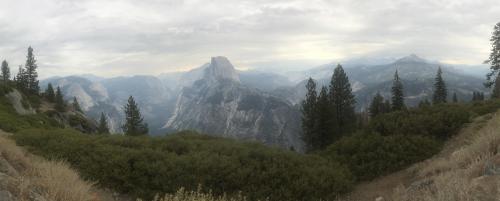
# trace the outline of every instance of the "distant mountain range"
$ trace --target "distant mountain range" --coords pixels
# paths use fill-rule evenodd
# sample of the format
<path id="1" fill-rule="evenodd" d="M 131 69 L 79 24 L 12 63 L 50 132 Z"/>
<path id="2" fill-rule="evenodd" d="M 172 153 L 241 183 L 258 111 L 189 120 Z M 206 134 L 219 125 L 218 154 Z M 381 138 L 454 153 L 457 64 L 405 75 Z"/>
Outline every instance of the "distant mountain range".
<path id="1" fill-rule="evenodd" d="M 213 57 L 211 62 L 186 72 L 165 73 L 158 76 L 142 76 L 103 78 L 93 75 L 85 75 L 49 78 L 41 82 L 42 89 L 49 83 L 61 87 L 67 100 L 77 97 L 84 111 L 90 116 L 97 119 L 102 111 L 108 116 L 111 128 L 115 132 L 119 132 L 124 117 L 122 108 L 130 94 L 135 97 L 146 120 L 149 124 L 151 134 L 158 135 L 178 130 L 191 129 L 205 133 L 241 139 L 261 141 L 270 144 L 301 149 L 302 143 L 300 136 L 300 115 L 299 104 L 305 94 L 305 80 L 309 77 L 316 79 L 320 86 L 328 84 L 336 64 L 328 64 L 304 71 L 298 71 L 279 74 L 259 71 L 237 71 L 225 57 Z M 412 55 L 398 59 L 380 59 L 367 65 L 365 60 L 346 62 L 345 68 L 357 99 L 357 111 L 366 109 L 373 96 L 378 92 L 389 99 L 394 72 L 398 70 L 404 85 L 407 104 L 411 106 L 432 95 L 432 85 L 438 66 L 442 66 L 444 78 L 448 87 L 449 95 L 455 92 L 462 101 L 469 101 L 473 91 L 489 92 L 483 86 L 484 78 L 479 76 L 484 71 L 484 67 L 473 70 L 469 67 L 447 65 L 425 60 L 415 55 Z"/>
<path id="2" fill-rule="evenodd" d="M 476 71 L 462 70 L 469 68 L 464 66 L 456 67 L 450 65 L 433 62 L 428 61 L 415 55 L 410 55 L 387 64 L 373 65 L 343 66 L 348 75 L 355 95 L 357 99 L 357 107 L 358 111 L 366 109 L 374 95 L 379 91 L 385 98 L 390 98 L 393 76 L 397 69 L 405 87 L 405 101 L 410 106 L 415 106 L 423 99 L 431 99 L 434 80 L 438 67 L 441 66 L 443 70 L 443 76 L 448 88 L 449 98 L 451 99 L 453 93 L 457 93 L 458 99 L 462 101 L 470 101 L 473 91 L 483 92 L 487 94 L 490 92 L 483 86 L 484 80 L 484 74 L 481 78 Z M 306 92 L 305 87 L 307 77 L 311 77 L 319 83 L 317 87 L 328 86 L 330 81 L 333 70 L 337 64 L 331 64 L 322 66 L 303 72 L 304 77 L 301 82 L 294 86 L 290 87 L 284 87 L 274 90 L 274 94 L 294 104 L 300 103 Z M 478 71 L 484 72 L 488 68 L 480 67 Z"/>

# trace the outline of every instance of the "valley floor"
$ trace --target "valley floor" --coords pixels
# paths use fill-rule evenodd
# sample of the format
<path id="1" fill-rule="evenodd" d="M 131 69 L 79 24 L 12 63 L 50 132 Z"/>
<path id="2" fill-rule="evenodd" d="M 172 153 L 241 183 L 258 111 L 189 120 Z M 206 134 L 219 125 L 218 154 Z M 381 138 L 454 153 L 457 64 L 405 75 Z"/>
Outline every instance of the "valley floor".
<path id="1" fill-rule="evenodd" d="M 500 111 L 494 114 L 490 114 L 476 118 L 474 121 L 462 129 L 458 135 L 446 143 L 442 151 L 437 155 L 425 161 L 416 164 L 404 170 L 376 179 L 372 181 L 359 184 L 349 196 L 342 200 L 365 201 L 385 201 L 389 200 L 400 201 L 427 201 L 431 200 L 440 201 L 477 201 L 500 201 Z"/>

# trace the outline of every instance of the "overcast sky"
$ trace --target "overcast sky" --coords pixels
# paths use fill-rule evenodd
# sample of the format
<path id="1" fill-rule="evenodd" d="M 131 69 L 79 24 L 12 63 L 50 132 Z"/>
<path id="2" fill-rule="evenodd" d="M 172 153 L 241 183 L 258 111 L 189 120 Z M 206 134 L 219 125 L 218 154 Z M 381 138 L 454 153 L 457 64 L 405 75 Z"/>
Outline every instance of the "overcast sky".
<path id="1" fill-rule="evenodd" d="M 0 0 L 0 58 L 8 60 L 11 66 L 15 68 L 24 62 L 27 46 L 33 46 L 39 63 L 41 77 L 62 75 L 92 73 L 103 76 L 146 74 L 156 74 L 193 68 L 209 61 L 211 56 L 225 55 L 239 68 L 275 69 L 290 70 L 302 67 L 311 67 L 329 62 L 360 57 L 398 57 L 413 53 L 428 59 L 460 64 L 479 64 L 489 56 L 489 38 L 494 24 L 500 20 L 500 3 L 495 0 L 317 0 L 139 0 Z"/>

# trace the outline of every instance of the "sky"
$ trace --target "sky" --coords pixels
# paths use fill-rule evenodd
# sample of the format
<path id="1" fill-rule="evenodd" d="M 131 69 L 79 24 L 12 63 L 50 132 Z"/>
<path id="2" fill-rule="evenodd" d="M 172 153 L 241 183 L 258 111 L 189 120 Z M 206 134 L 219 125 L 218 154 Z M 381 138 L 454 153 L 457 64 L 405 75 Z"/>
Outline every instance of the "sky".
<path id="1" fill-rule="evenodd" d="M 277 0 L 75 0 L 0 0 L 0 59 L 6 59 L 13 69 L 23 64 L 28 46 L 33 46 L 39 65 L 40 77 L 89 73 L 107 77 L 146 74 L 156 75 L 162 73 L 192 69 L 210 61 L 211 56 L 227 56 L 238 69 L 279 70 L 283 71 L 307 68 L 331 62 L 356 58 L 399 57 L 413 53 L 430 60 L 436 60 L 452 64 L 481 64 L 488 56 L 490 47 L 489 40 L 494 25 L 500 21 L 500 4 L 496 0 Z"/>

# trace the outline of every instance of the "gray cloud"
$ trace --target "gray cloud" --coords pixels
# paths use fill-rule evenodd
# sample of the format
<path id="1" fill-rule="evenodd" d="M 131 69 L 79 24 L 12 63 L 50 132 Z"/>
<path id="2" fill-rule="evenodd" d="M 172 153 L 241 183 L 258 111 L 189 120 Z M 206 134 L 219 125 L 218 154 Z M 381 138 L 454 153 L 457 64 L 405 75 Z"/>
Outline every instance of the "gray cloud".
<path id="1" fill-rule="evenodd" d="M 490 32 L 493 26 L 500 18 L 500 5 L 494 0 L 382 0 L 378 1 L 358 0 L 204 0 L 145 0 L 141 1 L 127 0 L 36 0 L 0 0 L 0 57 L 9 60 L 12 67 L 24 63 L 26 47 L 32 45 L 39 60 L 42 76 L 92 73 L 107 76 L 139 74 L 154 74 L 192 68 L 207 62 L 212 55 L 226 55 L 238 66 L 244 68 L 279 68 L 283 70 L 316 65 L 331 61 L 363 56 L 375 56 L 394 57 L 414 53 L 433 60 L 440 60 L 454 63 L 479 64 L 488 56 Z"/>

